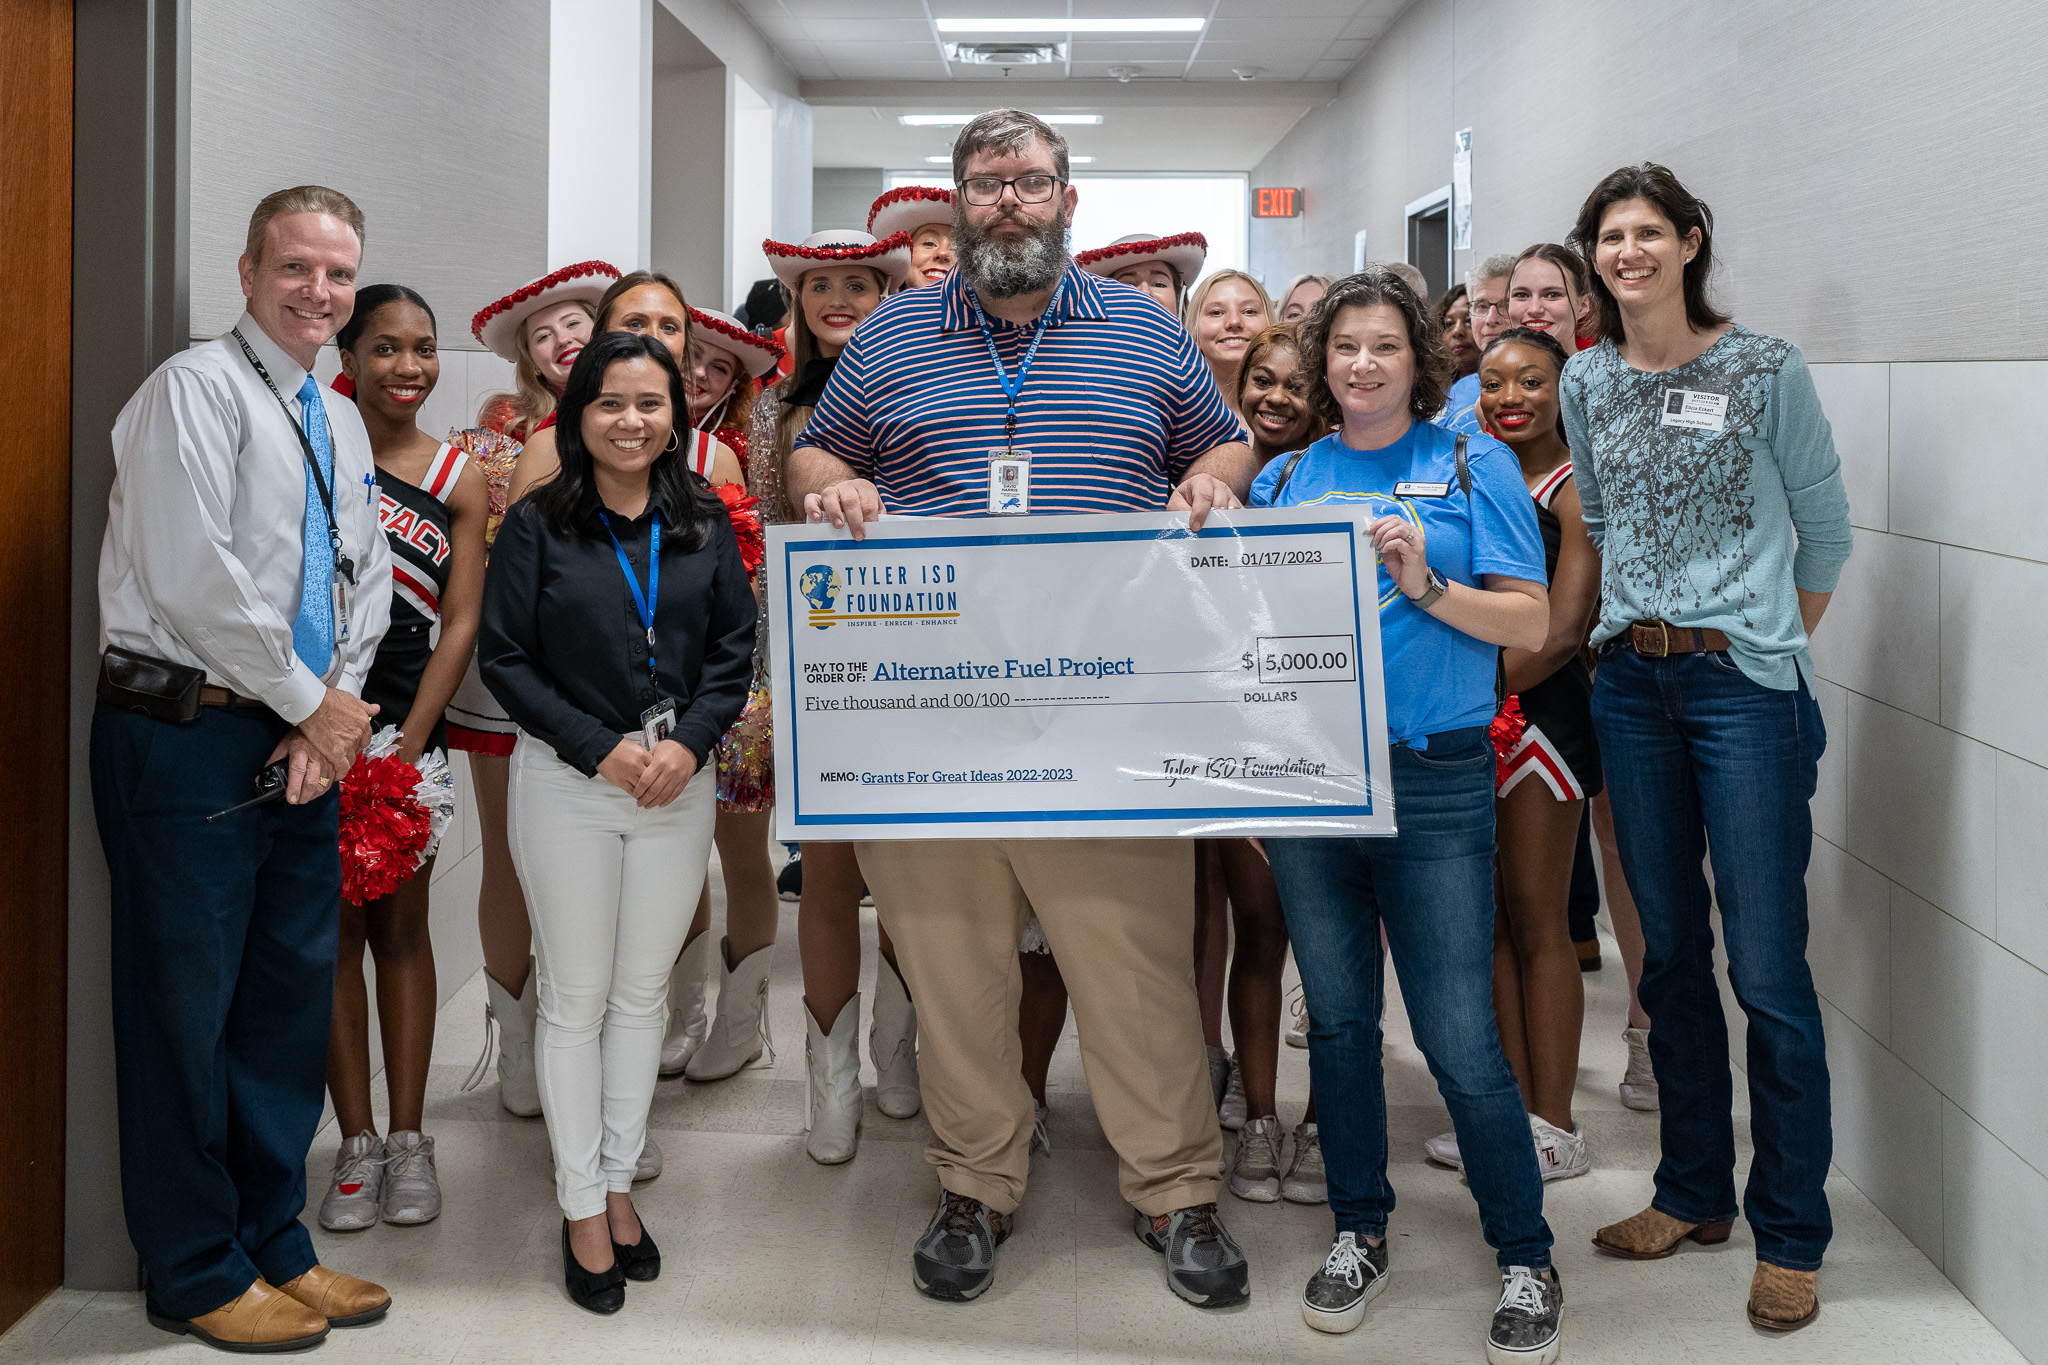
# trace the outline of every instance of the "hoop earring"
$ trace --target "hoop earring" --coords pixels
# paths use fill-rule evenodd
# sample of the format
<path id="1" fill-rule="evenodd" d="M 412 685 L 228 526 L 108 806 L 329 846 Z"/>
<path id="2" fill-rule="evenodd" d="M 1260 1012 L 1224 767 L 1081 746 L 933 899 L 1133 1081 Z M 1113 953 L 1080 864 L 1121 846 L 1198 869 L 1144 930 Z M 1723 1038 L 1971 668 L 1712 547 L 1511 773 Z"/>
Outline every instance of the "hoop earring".
<path id="1" fill-rule="evenodd" d="M 670 440 L 665 448 L 663 453 L 673 453 L 679 450 L 679 436 L 677 431 L 672 427 Z"/>

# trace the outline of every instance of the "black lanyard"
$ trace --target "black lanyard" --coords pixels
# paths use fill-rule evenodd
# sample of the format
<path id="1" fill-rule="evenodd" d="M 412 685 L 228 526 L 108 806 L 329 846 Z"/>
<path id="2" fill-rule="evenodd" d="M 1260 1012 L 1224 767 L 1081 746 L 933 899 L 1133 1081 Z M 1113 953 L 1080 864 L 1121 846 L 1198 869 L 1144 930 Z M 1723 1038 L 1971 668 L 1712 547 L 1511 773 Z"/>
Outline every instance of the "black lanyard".
<path id="1" fill-rule="evenodd" d="M 245 356 L 278 402 L 299 440 L 306 465 L 311 473 L 322 505 L 337 570 L 352 587 L 356 583 L 353 561 L 343 553 L 343 545 L 336 518 L 333 497 L 328 483 L 320 468 L 318 458 L 300 419 L 295 418 L 261 361 L 237 327 L 231 330 Z"/>

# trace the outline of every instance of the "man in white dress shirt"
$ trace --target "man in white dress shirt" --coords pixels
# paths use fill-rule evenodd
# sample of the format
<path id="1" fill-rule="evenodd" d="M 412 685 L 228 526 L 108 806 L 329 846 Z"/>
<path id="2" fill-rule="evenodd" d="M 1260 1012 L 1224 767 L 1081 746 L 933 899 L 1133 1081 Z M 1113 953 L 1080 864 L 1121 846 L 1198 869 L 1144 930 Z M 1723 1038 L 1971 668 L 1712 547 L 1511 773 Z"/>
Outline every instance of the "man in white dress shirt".
<path id="1" fill-rule="evenodd" d="M 390 1302 L 384 1289 L 321 1267 L 303 1224 L 305 1157 L 321 1115 L 339 908 L 338 783 L 374 724 L 359 692 L 389 618 L 391 555 L 376 518 L 375 469 L 366 432 L 352 404 L 334 399 L 309 376 L 319 349 L 351 316 L 363 240 L 362 213 L 333 189 L 306 185 L 268 195 L 255 210 L 239 271 L 248 309 L 228 334 L 165 361 L 126 404 L 112 433 L 117 465 L 98 577 L 103 647 L 109 650 L 92 727 L 91 774 L 97 820 L 112 879 L 112 976 L 122 1180 L 127 1224 L 145 1269 L 150 1321 L 227 1349 L 283 1349 L 383 1315 Z M 257 774 L 279 758 L 289 766 L 282 798 L 209 819 L 257 794 Z"/>

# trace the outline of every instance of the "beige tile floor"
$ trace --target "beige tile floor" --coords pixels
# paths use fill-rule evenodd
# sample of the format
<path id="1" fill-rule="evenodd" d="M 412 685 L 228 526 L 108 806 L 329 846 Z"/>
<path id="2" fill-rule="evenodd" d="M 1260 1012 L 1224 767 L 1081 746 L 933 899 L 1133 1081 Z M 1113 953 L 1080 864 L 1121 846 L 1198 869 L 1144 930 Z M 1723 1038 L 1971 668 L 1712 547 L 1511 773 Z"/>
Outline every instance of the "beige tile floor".
<path id="1" fill-rule="evenodd" d="M 635 1197 L 665 1251 L 662 1280 L 632 1287 L 625 1312 L 599 1320 L 570 1305 L 561 1287 L 558 1234 L 543 1124 L 502 1113 L 493 1083 L 465 1095 L 458 1088 L 481 1041 L 482 978 L 471 981 L 442 1013 L 428 1108 L 447 1203 L 434 1225 L 314 1236 L 325 1262 L 388 1285 L 397 1303 L 383 1325 L 333 1333 L 320 1358 L 472 1364 L 551 1361 L 660 1362 L 1177 1361 L 1478 1361 L 1497 1282 L 1462 1176 L 1422 1164 L 1419 1142 L 1449 1125 L 1396 1001 L 1388 1011 L 1388 1076 L 1397 1212 L 1393 1278 L 1357 1333 L 1327 1338 L 1301 1324 L 1296 1295 L 1328 1246 L 1327 1210 L 1224 1200 L 1225 1218 L 1252 1261 L 1253 1297 L 1245 1308 L 1204 1314 L 1168 1293 L 1158 1258 L 1134 1240 L 1070 1031 L 1053 1066 L 1054 1155 L 1038 1159 L 1017 1234 L 1002 1250 L 995 1287 L 973 1306 L 936 1305 L 913 1292 L 906 1259 L 937 1191 L 922 1157 L 925 1122 L 886 1120 L 869 1104 L 860 1156 L 838 1169 L 811 1164 L 801 1146 L 803 1038 L 793 907 L 785 907 L 770 1004 L 779 1059 L 718 1084 L 662 1083 L 652 1117 L 668 1169 Z M 1596 1257 L 1590 1232 L 1644 1204 L 1656 1153 L 1656 1120 L 1618 1105 L 1622 977 L 1609 942 L 1608 970 L 1590 976 L 1579 1103 L 1596 1170 L 1547 1190 L 1567 1299 L 1565 1359 L 1577 1362 L 2020 1362 L 2020 1355 L 1845 1178 L 1829 1181 L 1837 1234 L 1821 1284 L 1826 1305 L 1817 1324 L 1787 1339 L 1755 1333 L 1741 1311 L 1753 1257 L 1745 1228 L 1727 1246 L 1640 1266 Z M 60 1291 L 0 1341 L 0 1363 L 194 1361 L 205 1349 L 147 1326 L 136 1294 Z M 1306 1053 L 1282 1048 L 1281 1115 L 1291 1125 L 1307 1090 Z M 309 1184 L 316 1204 L 338 1139 L 330 1125 L 309 1154 Z M 866 927 L 872 981 L 873 920 Z"/>

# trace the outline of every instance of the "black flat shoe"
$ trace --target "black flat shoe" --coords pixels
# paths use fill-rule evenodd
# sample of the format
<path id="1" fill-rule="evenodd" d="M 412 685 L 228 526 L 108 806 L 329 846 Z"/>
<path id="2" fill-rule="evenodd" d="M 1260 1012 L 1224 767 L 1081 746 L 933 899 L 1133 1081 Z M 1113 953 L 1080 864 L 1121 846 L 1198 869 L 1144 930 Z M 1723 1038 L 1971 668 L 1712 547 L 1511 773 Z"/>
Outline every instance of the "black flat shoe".
<path id="1" fill-rule="evenodd" d="M 569 1221 L 565 1218 L 562 1225 L 562 1244 L 565 1284 L 570 1297 L 578 1306 L 595 1313 L 609 1315 L 617 1312 L 624 1306 L 626 1278 L 615 1257 L 615 1265 L 600 1272 L 589 1271 L 578 1262 L 572 1249 Z"/>
<path id="2" fill-rule="evenodd" d="M 643 1282 L 657 1280 L 661 1270 L 660 1252 L 643 1219 L 640 1238 L 636 1244 L 626 1245 L 613 1241 L 612 1246 L 615 1262 L 628 1280 Z"/>

